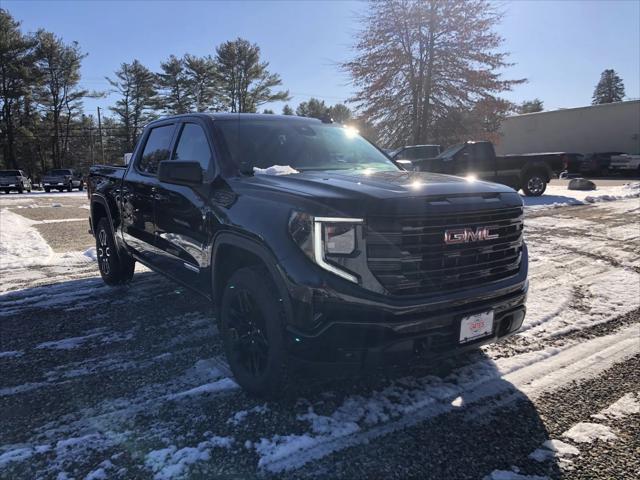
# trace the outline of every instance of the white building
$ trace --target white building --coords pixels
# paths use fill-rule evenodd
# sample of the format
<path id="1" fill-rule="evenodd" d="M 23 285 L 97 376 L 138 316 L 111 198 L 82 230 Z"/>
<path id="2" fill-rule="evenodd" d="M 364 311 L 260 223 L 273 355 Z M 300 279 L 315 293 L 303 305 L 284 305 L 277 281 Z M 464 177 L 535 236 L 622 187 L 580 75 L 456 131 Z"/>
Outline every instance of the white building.
<path id="1" fill-rule="evenodd" d="M 501 140 L 496 146 L 497 154 L 515 154 L 541 152 L 556 152 L 589 153 L 618 151 L 633 154 L 640 154 L 640 100 L 634 100 L 607 104 L 518 115 L 505 118 L 501 128 Z"/>

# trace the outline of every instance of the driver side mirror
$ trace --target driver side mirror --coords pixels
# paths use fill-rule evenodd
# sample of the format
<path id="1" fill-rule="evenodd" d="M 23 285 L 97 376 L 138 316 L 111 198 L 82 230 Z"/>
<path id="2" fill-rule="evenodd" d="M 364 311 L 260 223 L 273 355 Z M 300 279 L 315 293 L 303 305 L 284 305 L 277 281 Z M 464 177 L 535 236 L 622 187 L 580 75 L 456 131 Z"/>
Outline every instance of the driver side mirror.
<path id="1" fill-rule="evenodd" d="M 165 160 L 167 161 L 161 161 L 158 166 L 158 178 L 160 182 L 181 185 L 192 186 L 201 184 L 203 180 L 202 169 L 199 162 L 189 161 Z"/>

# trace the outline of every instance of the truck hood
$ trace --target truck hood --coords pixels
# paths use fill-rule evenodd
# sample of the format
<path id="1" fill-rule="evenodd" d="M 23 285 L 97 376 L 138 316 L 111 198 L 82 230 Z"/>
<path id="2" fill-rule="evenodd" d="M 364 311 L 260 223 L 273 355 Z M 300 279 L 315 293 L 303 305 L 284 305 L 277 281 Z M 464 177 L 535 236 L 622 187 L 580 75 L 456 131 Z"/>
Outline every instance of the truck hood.
<path id="1" fill-rule="evenodd" d="M 363 170 L 308 172 L 289 175 L 255 175 L 251 180 L 253 184 L 272 189 L 279 189 L 317 197 L 367 197 L 380 199 L 450 195 L 489 193 L 508 193 L 514 191 L 503 185 L 447 175 L 424 172 L 402 171 L 381 171 L 369 173 Z"/>
<path id="2" fill-rule="evenodd" d="M 485 199 L 499 200 L 510 196 L 509 206 L 522 205 L 521 197 L 512 189 L 503 185 L 459 177 L 425 172 L 403 171 L 387 171 L 369 172 L 362 170 L 306 172 L 288 175 L 258 175 L 248 178 L 244 178 L 240 181 L 251 190 L 258 191 L 287 193 L 306 198 L 351 214 L 365 214 L 373 211 L 404 212 L 419 210 L 424 213 L 425 203 L 441 202 L 466 203 L 486 204 Z"/>

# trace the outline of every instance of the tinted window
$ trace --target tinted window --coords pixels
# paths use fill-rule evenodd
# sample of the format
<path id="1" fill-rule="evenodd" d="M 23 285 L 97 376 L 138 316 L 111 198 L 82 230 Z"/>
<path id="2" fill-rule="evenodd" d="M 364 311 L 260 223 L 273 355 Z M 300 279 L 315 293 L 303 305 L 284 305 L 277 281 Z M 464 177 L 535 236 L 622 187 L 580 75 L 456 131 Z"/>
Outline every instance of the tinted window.
<path id="1" fill-rule="evenodd" d="M 170 146 L 174 128 L 174 124 L 169 125 L 153 128 L 150 132 L 138 164 L 138 168 L 141 172 L 151 174 L 156 174 L 159 162 L 170 158 Z"/>
<path id="2" fill-rule="evenodd" d="M 210 161 L 211 153 L 205 133 L 199 125 L 190 123 L 184 125 L 173 158 L 176 160 L 191 161 L 195 161 L 199 162 L 203 170 L 207 170 Z"/>

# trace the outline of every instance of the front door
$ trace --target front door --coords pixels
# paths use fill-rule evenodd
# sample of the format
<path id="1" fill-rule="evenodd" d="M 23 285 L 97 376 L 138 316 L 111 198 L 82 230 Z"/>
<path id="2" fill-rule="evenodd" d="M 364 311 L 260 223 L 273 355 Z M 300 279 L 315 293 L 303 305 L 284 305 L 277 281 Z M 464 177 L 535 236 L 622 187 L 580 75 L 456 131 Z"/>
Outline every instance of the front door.
<path id="1" fill-rule="evenodd" d="M 208 249 L 208 241 L 211 235 L 210 229 L 211 213 L 209 206 L 212 172 L 212 149 L 203 125 L 194 120 L 185 122 L 180 125 L 176 143 L 171 160 L 192 161 L 200 163 L 203 173 L 203 184 L 191 186 L 159 183 L 156 198 L 156 244 L 161 252 L 161 268 L 174 277 L 203 292 L 209 292 L 210 277 L 209 262 L 212 254 Z"/>

